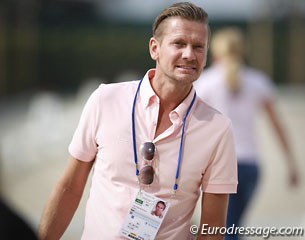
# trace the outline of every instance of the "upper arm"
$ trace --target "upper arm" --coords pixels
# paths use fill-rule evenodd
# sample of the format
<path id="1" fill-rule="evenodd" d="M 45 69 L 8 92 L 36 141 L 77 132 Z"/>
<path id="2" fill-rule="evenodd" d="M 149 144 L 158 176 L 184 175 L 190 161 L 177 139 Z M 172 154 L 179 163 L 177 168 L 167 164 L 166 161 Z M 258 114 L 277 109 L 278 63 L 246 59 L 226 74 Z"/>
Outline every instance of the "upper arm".
<path id="1" fill-rule="evenodd" d="M 201 224 L 207 224 L 210 226 L 221 226 L 219 227 L 225 226 L 228 202 L 228 194 L 224 194 L 204 193 L 204 191 L 202 196 L 201 211 Z"/>
<path id="2" fill-rule="evenodd" d="M 276 124 L 278 122 L 278 118 L 275 110 L 273 101 L 269 100 L 264 100 L 262 103 L 264 109 L 268 116 L 271 121 L 272 124 Z"/>
<path id="3" fill-rule="evenodd" d="M 82 195 L 83 190 L 84 188 L 90 172 L 92 168 L 94 161 L 89 162 L 85 162 L 77 159 L 70 155 L 69 160 L 67 166 L 61 179 L 61 184 L 64 189 L 69 191 L 76 195 Z"/>
<path id="4" fill-rule="evenodd" d="M 216 227 L 220 228 L 225 227 L 226 223 L 226 219 L 228 202 L 228 194 L 203 193 L 202 197 L 201 212 L 200 230 L 198 235 L 197 240 L 201 239 L 208 240 L 206 239 L 220 240 L 224 239 L 224 235 L 219 232 L 213 234 L 211 231 L 205 231 L 210 227 Z"/>
<path id="5" fill-rule="evenodd" d="M 287 140 L 284 132 L 279 118 L 275 109 L 274 104 L 272 101 L 267 101 L 267 100 L 263 102 L 263 106 L 266 113 L 271 123 L 273 128 L 276 132 L 281 141 L 285 148 L 287 148 Z"/>

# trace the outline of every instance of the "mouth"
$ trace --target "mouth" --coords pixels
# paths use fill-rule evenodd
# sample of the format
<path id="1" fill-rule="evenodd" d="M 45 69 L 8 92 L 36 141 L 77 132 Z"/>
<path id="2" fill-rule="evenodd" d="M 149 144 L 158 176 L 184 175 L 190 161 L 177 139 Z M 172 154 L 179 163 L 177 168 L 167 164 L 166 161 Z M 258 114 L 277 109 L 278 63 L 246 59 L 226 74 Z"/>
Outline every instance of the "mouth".
<path id="1" fill-rule="evenodd" d="M 182 70 L 189 71 L 195 71 L 196 69 L 196 67 L 195 66 L 185 65 L 177 65 L 177 68 Z"/>

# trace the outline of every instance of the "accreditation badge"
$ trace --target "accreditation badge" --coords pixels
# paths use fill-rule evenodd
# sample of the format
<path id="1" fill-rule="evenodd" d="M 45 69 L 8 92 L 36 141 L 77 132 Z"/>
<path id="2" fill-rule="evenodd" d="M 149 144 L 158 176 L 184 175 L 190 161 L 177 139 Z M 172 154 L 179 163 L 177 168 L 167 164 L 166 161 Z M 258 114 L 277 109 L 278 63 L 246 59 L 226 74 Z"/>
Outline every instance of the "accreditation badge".
<path id="1" fill-rule="evenodd" d="M 155 196 L 147 193 L 143 191 L 139 191 L 134 201 L 124 222 L 123 226 L 121 230 L 121 234 L 128 239 L 137 240 L 154 240 L 159 229 L 165 217 L 170 206 L 169 202 Z"/>

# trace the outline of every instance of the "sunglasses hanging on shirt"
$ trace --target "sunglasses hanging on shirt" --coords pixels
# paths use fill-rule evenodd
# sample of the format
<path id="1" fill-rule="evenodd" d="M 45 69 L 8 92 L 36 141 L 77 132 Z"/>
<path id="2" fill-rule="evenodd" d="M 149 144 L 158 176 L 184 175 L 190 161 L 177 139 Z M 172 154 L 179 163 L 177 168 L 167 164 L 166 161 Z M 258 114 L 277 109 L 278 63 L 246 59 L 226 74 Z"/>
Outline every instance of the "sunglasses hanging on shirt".
<path id="1" fill-rule="evenodd" d="M 143 79 L 139 82 L 136 92 L 133 103 L 132 110 L 132 138 L 133 142 L 134 160 L 136 167 L 136 175 L 138 179 L 141 184 L 148 185 L 152 184 L 154 179 L 155 171 L 153 167 L 153 163 L 156 149 L 154 142 L 146 142 L 140 145 L 140 152 L 145 162 L 144 166 L 139 170 L 137 153 L 136 140 L 135 117 L 135 107 L 137 98 Z M 181 139 L 180 140 L 180 145 L 178 155 L 178 160 L 176 172 L 175 181 L 173 187 L 174 195 L 178 188 L 178 182 L 180 170 L 181 161 L 182 157 L 183 145 L 185 130 L 185 126 L 187 117 L 195 101 L 196 97 L 196 91 L 192 100 L 183 119 Z"/>
<path id="2" fill-rule="evenodd" d="M 155 154 L 155 147 L 154 143 L 150 142 L 146 142 L 140 145 L 140 152 L 142 156 L 144 161 L 144 165 L 139 171 L 139 176 L 138 176 L 140 183 L 147 185 L 151 184 L 153 182 L 154 178 L 155 171 L 153 167 L 153 163 Z"/>

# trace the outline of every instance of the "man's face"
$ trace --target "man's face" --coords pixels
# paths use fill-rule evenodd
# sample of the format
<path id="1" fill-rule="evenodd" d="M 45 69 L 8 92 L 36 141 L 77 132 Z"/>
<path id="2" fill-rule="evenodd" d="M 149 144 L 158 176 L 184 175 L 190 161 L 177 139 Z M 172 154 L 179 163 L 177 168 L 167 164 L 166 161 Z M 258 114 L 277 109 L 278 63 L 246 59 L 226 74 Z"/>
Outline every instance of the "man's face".
<path id="1" fill-rule="evenodd" d="M 202 23 L 194 21 L 190 21 L 179 17 L 171 17 L 163 21 L 159 27 L 162 27 L 161 33 L 158 38 L 151 38 L 150 43 L 150 50 L 151 56 L 156 62 L 156 67 L 160 77 L 164 77 L 176 83 L 183 84 L 190 84 L 198 78 L 206 63 L 208 43 L 208 26 Z"/>
<path id="2" fill-rule="evenodd" d="M 158 203 L 156 207 L 156 215 L 159 216 L 163 211 L 165 207 L 162 203 Z"/>

